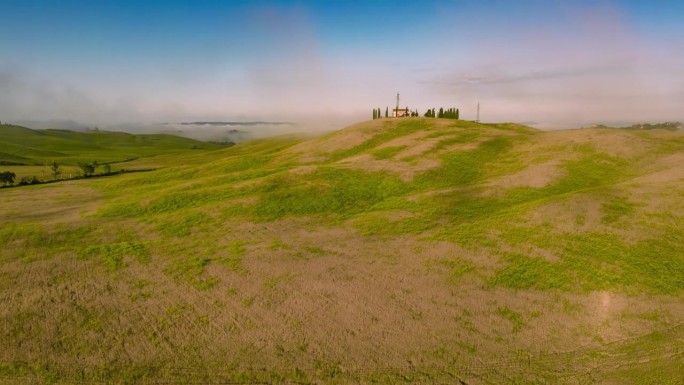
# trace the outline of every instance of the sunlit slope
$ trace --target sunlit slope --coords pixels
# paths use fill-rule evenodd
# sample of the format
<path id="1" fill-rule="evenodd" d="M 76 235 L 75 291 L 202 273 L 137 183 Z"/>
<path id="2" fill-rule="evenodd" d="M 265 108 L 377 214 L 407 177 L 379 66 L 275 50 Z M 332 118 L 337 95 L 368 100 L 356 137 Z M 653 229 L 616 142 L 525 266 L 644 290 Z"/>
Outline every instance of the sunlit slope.
<path id="1" fill-rule="evenodd" d="M 0 162 L 11 164 L 37 164 L 41 165 L 53 160 L 66 164 L 97 161 L 103 163 L 118 161 L 153 155 L 183 152 L 195 149 L 207 149 L 220 147 L 219 146 L 177 136 L 161 134 L 147 135 L 136 135 L 120 132 L 98 131 L 81 132 L 64 130 L 34 130 L 20 126 L 0 125 Z"/>
<path id="2" fill-rule="evenodd" d="M 543 132 L 519 125 L 416 118 L 367 121 L 318 138 L 281 137 L 240 144 L 230 148 L 161 156 L 130 162 L 134 166 L 154 162 L 156 171 L 0 191 L 0 295 L 8 305 L 0 308 L 0 330 L 6 349 L 0 352 L 0 375 L 57 381 L 129 382 L 396 383 L 608 383 L 612 384 L 677 383 L 683 382 L 684 289 L 684 135 L 678 132 L 589 129 Z"/>
<path id="3" fill-rule="evenodd" d="M 684 140 L 680 134 L 665 132 L 640 133 L 591 129 L 556 132 L 541 132 L 513 124 L 488 125 L 463 122 L 418 119 L 366 123 L 289 147 L 288 142 L 264 141 L 239 146 L 226 151 L 226 157 L 198 166 L 176 167 L 150 174 L 122 178 L 105 184 L 113 199 L 98 215 L 156 219 L 161 229 L 188 214 L 208 210 L 226 217 L 239 217 L 251 221 L 269 221 L 291 217 L 314 217 L 328 222 L 347 221 L 367 235 L 414 234 L 490 250 L 502 258 L 503 269 L 493 272 L 489 284 L 523 288 L 589 290 L 612 288 L 674 293 L 684 287 L 684 239 L 680 229 L 682 219 L 670 213 L 681 212 Z M 129 192 L 123 197 L 116 196 L 119 191 Z M 155 191 L 153 198 L 143 195 Z"/>

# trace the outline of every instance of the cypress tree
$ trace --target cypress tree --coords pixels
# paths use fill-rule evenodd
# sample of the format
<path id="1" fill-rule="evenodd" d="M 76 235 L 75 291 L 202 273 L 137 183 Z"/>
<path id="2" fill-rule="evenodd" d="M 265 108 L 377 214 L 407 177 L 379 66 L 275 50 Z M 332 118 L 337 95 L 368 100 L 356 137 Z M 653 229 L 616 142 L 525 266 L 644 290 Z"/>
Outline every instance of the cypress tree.
<path id="1" fill-rule="evenodd" d="M 388 107 L 386 107 L 385 116 L 386 118 L 389 117 L 388 111 Z"/>
<path id="2" fill-rule="evenodd" d="M 373 114 L 372 117 L 373 115 L 373 120 L 377 119 L 377 112 L 374 108 L 373 110 Z"/>
<path id="3" fill-rule="evenodd" d="M 455 119 L 457 119 L 458 121 L 459 117 L 459 109 L 456 109 L 455 115 Z"/>

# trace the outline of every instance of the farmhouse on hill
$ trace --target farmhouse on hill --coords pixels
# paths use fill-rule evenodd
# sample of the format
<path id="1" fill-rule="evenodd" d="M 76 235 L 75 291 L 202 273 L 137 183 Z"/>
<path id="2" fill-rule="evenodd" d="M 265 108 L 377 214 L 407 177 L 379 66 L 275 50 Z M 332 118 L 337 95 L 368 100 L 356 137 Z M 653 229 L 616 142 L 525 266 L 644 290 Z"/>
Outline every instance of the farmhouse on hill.
<path id="1" fill-rule="evenodd" d="M 396 102 L 396 108 L 393 109 L 393 117 L 401 117 L 410 116 L 408 107 L 407 106 L 404 110 L 399 108 L 400 102 L 400 95 L 401 94 L 397 93 Z"/>
<path id="2" fill-rule="evenodd" d="M 393 117 L 401 117 L 410 116 L 410 113 L 408 107 L 404 108 L 406 109 L 394 108 L 393 111 Z"/>

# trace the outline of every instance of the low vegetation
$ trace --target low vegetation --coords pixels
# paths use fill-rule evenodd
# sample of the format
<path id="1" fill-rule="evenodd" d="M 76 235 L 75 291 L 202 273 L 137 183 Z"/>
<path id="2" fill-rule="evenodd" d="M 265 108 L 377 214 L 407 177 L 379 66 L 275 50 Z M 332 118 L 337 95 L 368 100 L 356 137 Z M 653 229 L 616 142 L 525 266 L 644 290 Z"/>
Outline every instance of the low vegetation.
<path id="1" fill-rule="evenodd" d="M 8 305 L 0 311 L 1 332 L 8 348 L 0 356 L 0 378 L 29 378 L 46 383 L 74 382 L 135 383 L 181 382 L 286 383 L 661 383 L 684 381 L 681 340 L 684 336 L 684 202 L 684 135 L 666 130 L 639 131 L 598 128 L 543 133 L 517 124 L 485 124 L 449 119 L 377 119 L 314 139 L 290 136 L 254 141 L 227 148 L 198 150 L 127 161 L 130 169 L 155 167 L 154 171 L 0 191 L 0 292 Z"/>
<path id="2" fill-rule="evenodd" d="M 124 165 L 126 161 L 163 154 L 180 154 L 205 150 L 223 148 L 232 144 L 207 143 L 170 135 L 136 135 L 119 132 L 97 131 L 82 132 L 52 129 L 44 130 L 36 130 L 8 124 L 0 124 L 0 168 L 7 171 L 0 171 L 0 182 L 3 187 L 30 185 L 95 176 L 107 176 L 131 171 Z M 140 171 L 140 167 L 133 170 Z"/>
<path id="3" fill-rule="evenodd" d="M 166 134 L 143 134 L 137 135 L 120 132 L 100 131 L 90 131 L 84 132 L 54 129 L 36 130 L 14 125 L 4 124 L 0 126 L 0 165 L 45 165 L 57 160 L 60 164 L 73 165 L 86 161 L 91 162 L 95 160 L 101 163 L 111 163 L 148 156 L 163 154 L 190 152 L 194 150 L 213 149 L 223 147 L 219 145 Z"/>

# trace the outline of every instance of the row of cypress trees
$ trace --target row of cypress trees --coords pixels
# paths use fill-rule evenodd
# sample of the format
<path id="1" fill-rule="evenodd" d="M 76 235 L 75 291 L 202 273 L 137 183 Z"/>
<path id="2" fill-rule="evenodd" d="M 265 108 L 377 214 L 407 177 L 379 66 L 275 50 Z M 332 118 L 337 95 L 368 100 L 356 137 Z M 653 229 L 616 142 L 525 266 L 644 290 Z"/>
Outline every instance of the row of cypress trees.
<path id="1" fill-rule="evenodd" d="M 459 108 L 449 108 L 445 110 L 444 108 L 440 107 L 438 112 L 436 114 L 434 108 L 427 110 L 423 116 L 425 117 L 453 119 L 459 120 Z M 378 119 L 383 117 L 381 109 L 377 108 L 378 109 L 373 109 L 373 120 Z M 409 112 L 411 117 L 418 117 L 419 115 L 418 110 Z M 389 109 L 387 106 L 384 115 L 385 119 L 389 117 Z"/>
<path id="2" fill-rule="evenodd" d="M 374 121 L 376 119 L 382 118 L 382 113 L 380 108 L 376 109 L 373 109 L 373 117 Z M 389 117 L 389 113 L 388 106 L 385 111 L 385 115 L 384 116 L 385 118 Z"/>
<path id="3" fill-rule="evenodd" d="M 440 107 L 439 111 L 436 114 L 434 108 L 426 110 L 428 111 L 422 116 L 427 117 L 433 117 L 450 119 L 454 119 L 458 120 L 460 113 L 458 108 L 449 108 L 445 110 L 444 108 Z"/>

